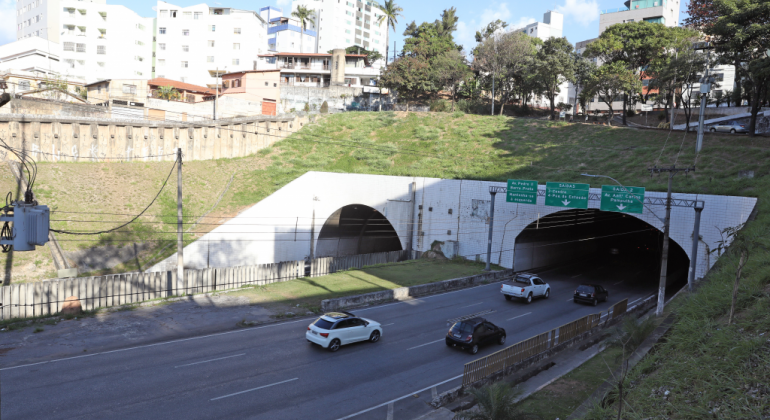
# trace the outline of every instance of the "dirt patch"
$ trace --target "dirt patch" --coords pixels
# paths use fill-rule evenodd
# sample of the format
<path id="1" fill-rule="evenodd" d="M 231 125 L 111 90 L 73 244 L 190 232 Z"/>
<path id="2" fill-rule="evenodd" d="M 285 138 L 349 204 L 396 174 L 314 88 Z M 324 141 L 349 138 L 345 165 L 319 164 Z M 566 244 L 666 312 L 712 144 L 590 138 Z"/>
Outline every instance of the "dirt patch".
<path id="1" fill-rule="evenodd" d="M 574 394 L 577 390 L 581 390 L 585 387 L 585 383 L 580 381 L 562 378 L 556 381 L 547 387 L 545 391 L 556 397 L 564 396 L 568 396 Z"/>

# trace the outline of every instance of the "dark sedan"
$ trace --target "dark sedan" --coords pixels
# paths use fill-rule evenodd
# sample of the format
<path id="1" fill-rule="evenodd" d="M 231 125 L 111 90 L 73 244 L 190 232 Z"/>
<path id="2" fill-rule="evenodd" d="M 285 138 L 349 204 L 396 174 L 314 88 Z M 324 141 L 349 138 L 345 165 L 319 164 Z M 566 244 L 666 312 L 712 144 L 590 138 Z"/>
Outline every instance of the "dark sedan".
<path id="1" fill-rule="evenodd" d="M 493 343 L 504 344 L 506 339 L 506 334 L 505 330 L 480 317 L 459 321 L 452 325 L 446 336 L 446 345 L 452 347 L 459 347 L 470 352 L 472 354 L 476 354 L 481 346 Z"/>
<path id="2" fill-rule="evenodd" d="M 600 285 L 580 285 L 575 291 L 573 298 L 573 302 L 583 302 L 590 303 L 594 306 L 597 306 L 599 302 L 607 301 L 609 292 Z"/>

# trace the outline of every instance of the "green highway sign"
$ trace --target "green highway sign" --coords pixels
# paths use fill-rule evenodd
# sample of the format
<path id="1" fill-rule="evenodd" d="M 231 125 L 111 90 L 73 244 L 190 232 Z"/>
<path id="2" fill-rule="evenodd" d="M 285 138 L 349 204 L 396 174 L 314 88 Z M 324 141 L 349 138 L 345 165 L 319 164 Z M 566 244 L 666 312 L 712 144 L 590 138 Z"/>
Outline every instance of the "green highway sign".
<path id="1" fill-rule="evenodd" d="M 587 209 L 588 205 L 589 189 L 589 184 L 558 182 L 547 182 L 546 189 L 545 205 L 549 206 L 560 207 Z"/>
<path id="2" fill-rule="evenodd" d="M 537 201 L 538 184 L 537 181 L 523 180 L 513 180 L 509 179 L 507 185 L 506 203 L 531 204 L 535 205 Z"/>
<path id="3" fill-rule="evenodd" d="M 645 188 L 641 187 L 627 187 L 603 185 L 602 188 L 600 210 L 605 211 L 621 212 L 626 213 L 637 213 L 641 214 L 643 211 L 643 204 L 645 192 Z"/>

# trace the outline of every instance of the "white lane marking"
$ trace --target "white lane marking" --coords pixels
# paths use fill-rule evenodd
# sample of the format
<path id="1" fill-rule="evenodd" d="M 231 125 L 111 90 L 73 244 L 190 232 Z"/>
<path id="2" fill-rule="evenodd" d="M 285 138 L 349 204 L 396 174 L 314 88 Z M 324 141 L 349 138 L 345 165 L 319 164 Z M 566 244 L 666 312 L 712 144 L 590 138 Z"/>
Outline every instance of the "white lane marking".
<path id="1" fill-rule="evenodd" d="M 305 318 L 299 320 L 245 329 L 236 330 L 227 332 L 218 333 L 195 337 L 181 339 L 158 343 L 108 351 L 95 353 L 52 360 L 4 368 L 0 368 L 0 371 L 8 370 L 57 362 L 113 353 L 158 346 L 200 339 L 218 336 L 236 333 L 240 333 L 260 329 L 302 322 L 307 322 L 307 320 L 313 318 Z"/>
<path id="2" fill-rule="evenodd" d="M 358 412 L 338 419 L 336 420 L 346 420 L 390 404 L 406 398 L 411 397 L 416 394 L 418 394 L 427 390 L 463 377 L 463 373 L 459 375 L 454 377 L 436 384 L 427 387 L 422 389 L 392 400 Z"/>
<path id="3" fill-rule="evenodd" d="M 620 284 L 621 283 L 625 281 L 627 279 L 623 279 L 625 280 L 622 280 L 618 282 L 613 284 L 614 285 Z"/>
<path id="4" fill-rule="evenodd" d="M 392 325 L 394 325 L 394 323 L 388 323 L 390 324 L 381 325 L 382 327 Z"/>
<path id="5" fill-rule="evenodd" d="M 483 303 L 485 302 L 479 302 L 477 303 L 461 307 L 459 308 L 465 308 L 478 305 Z"/>
<path id="6" fill-rule="evenodd" d="M 245 355 L 247 353 L 243 353 L 241 354 L 234 355 L 218 358 L 212 359 L 204 361 L 196 362 L 178 366 L 174 367 L 177 368 L 195 365 L 215 361 L 222 360 Z"/>
<path id="7" fill-rule="evenodd" d="M 531 314 L 533 312 L 529 312 L 518 316 L 513 317 L 508 319 L 508 321 L 518 318 Z"/>
<path id="8" fill-rule="evenodd" d="M 406 349 L 409 350 L 425 346 L 431 344 L 446 340 L 444 339 L 446 338 L 442 338 L 442 339 L 437 340 L 427 343 L 410 348 Z"/>
<path id="9" fill-rule="evenodd" d="M 255 388 L 234 393 L 211 399 L 210 401 L 213 401 L 233 396 L 239 395 L 245 393 L 250 392 L 261 389 L 266 388 L 285 383 L 297 380 L 299 379 L 297 378 L 287 380 Z"/>
<path id="10" fill-rule="evenodd" d="M 579 275 L 571 276 L 571 278 L 575 278 L 580 276 L 583 274 L 577 274 Z"/>
<path id="11" fill-rule="evenodd" d="M 566 300 L 568 301 L 575 299 L 573 298 L 575 297 L 571 297 Z"/>

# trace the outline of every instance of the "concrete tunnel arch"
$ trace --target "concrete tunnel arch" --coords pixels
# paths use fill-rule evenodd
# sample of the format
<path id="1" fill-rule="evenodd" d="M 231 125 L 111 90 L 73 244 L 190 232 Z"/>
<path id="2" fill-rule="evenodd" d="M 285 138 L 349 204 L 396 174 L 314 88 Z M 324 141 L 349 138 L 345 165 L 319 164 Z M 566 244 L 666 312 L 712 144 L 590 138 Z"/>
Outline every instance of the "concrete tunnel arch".
<path id="1" fill-rule="evenodd" d="M 333 212 L 326 220 L 319 231 L 315 253 L 315 257 L 343 256 L 381 252 L 398 251 L 403 250 L 400 238 L 393 225 L 384 214 L 372 207 L 362 204 L 350 204 L 342 207 Z"/>
<path id="2" fill-rule="evenodd" d="M 512 266 L 517 271 L 540 269 L 579 262 L 595 261 L 602 264 L 626 264 L 630 269 L 648 271 L 652 281 L 660 271 L 663 233 L 659 228 L 631 214 L 607 212 L 596 209 L 570 209 L 549 214 L 527 225 L 515 238 Z M 673 279 L 669 283 L 669 287 L 678 287 L 682 281 L 686 282 L 690 259 L 680 244 L 671 237 L 669 243 L 669 253 L 668 274 Z"/>

